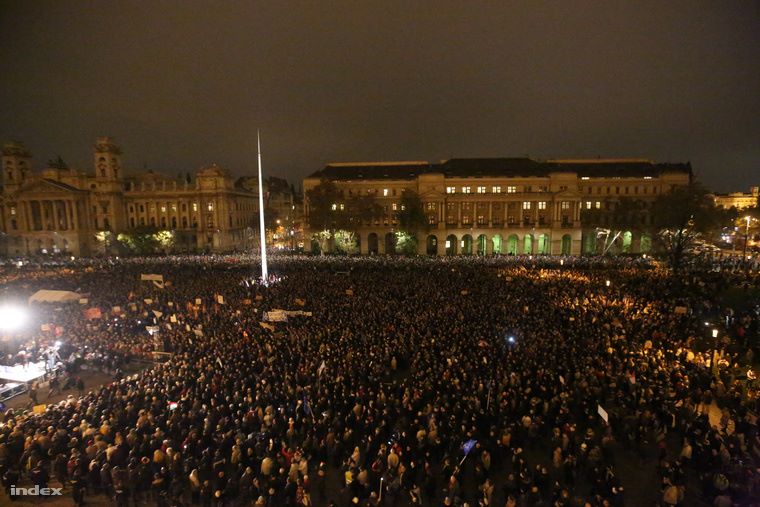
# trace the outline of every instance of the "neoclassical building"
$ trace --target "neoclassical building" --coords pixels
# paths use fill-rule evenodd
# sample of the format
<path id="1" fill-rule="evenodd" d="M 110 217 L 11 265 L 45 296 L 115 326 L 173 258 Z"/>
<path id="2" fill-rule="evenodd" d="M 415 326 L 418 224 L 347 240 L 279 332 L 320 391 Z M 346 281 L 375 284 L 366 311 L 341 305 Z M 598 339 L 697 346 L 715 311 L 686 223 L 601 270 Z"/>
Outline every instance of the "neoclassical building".
<path id="1" fill-rule="evenodd" d="M 32 171 L 32 155 L 21 143 L 11 142 L 4 145 L 2 153 L 2 195 L 0 201 L 0 228 L 2 232 L 1 253 L 10 256 L 28 255 L 42 253 L 69 253 L 73 255 L 94 255 L 106 248 L 103 238 L 142 228 L 171 231 L 175 238 L 175 250 L 224 252 L 244 249 L 258 227 L 258 207 L 257 194 L 238 185 L 227 171 L 215 165 L 199 169 L 194 175 L 172 177 L 150 171 L 132 176 L 125 176 L 122 164 L 122 152 L 111 137 L 99 137 L 93 149 L 93 170 L 86 172 L 67 167 L 60 159 L 38 172 Z"/>
<path id="2" fill-rule="evenodd" d="M 425 161 L 396 162 L 331 163 L 304 180 L 306 224 L 309 216 L 308 191 L 328 179 L 339 188 L 340 200 L 332 205 L 335 211 L 348 210 L 347 201 L 358 196 L 374 196 L 382 209 L 382 216 L 363 221 L 355 232 L 361 253 L 393 253 L 395 249 L 398 227 L 397 215 L 402 194 L 407 191 L 416 192 L 420 197 L 428 222 L 427 230 L 415 231 L 418 253 L 430 255 L 479 254 L 578 254 L 599 251 L 600 237 L 606 232 L 617 245 L 616 251 L 635 253 L 649 251 L 652 241 L 652 220 L 647 211 L 657 196 L 681 185 L 688 185 L 692 176 L 691 164 L 663 164 L 641 159 L 572 159 L 538 161 L 527 158 L 486 158 L 480 159 L 452 159 L 433 164 Z M 614 210 L 622 200 L 636 205 L 635 223 L 626 222 L 627 231 L 615 231 Z M 593 224 L 585 223 L 583 217 L 595 217 Z M 319 231 L 306 231 L 307 238 Z"/>
<path id="3" fill-rule="evenodd" d="M 736 208 L 737 210 L 741 210 L 752 207 L 757 206 L 760 199 L 760 187 L 756 186 L 752 186 L 749 193 L 740 192 L 736 192 L 724 194 L 713 194 L 713 198 L 716 206 L 724 209 Z"/>

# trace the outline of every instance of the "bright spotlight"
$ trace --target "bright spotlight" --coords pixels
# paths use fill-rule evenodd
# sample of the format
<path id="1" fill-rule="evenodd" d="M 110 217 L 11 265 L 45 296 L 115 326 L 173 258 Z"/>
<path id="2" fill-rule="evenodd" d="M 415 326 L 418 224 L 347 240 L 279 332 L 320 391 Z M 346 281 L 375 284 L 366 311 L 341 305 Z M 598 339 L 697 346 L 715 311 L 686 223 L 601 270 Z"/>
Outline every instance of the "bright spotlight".
<path id="1" fill-rule="evenodd" d="M 507 339 L 507 341 L 508 343 L 513 344 L 515 343 L 515 339 L 514 336 L 509 336 Z"/>
<path id="2" fill-rule="evenodd" d="M 22 327 L 26 322 L 28 318 L 28 315 L 25 309 L 21 307 L 12 305 L 4 305 L 0 307 L 0 329 L 4 331 L 14 331 Z"/>

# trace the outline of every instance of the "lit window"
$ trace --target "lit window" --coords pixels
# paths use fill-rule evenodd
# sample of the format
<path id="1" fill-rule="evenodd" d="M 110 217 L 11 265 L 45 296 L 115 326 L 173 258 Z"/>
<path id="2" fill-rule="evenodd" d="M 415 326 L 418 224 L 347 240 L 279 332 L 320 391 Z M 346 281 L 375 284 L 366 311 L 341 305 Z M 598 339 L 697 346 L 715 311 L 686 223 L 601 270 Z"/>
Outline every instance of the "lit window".
<path id="1" fill-rule="evenodd" d="M 653 178 L 650 176 L 645 176 L 644 179 L 646 180 L 650 180 Z"/>
<path id="2" fill-rule="evenodd" d="M 515 186 L 507 186 L 507 193 L 516 193 L 517 191 L 517 187 Z"/>
<path id="3" fill-rule="evenodd" d="M 451 241 L 450 240 L 446 240 L 445 242 L 445 246 L 447 249 L 450 248 L 451 244 Z"/>
<path id="4" fill-rule="evenodd" d="M 211 202 L 209 202 L 207 206 L 208 211 L 213 211 L 214 209 L 214 204 Z"/>
<path id="5" fill-rule="evenodd" d="M 199 211 L 198 210 L 198 205 L 197 203 L 193 203 L 192 206 L 192 210 L 195 212 Z"/>
<path id="6" fill-rule="evenodd" d="M 531 202 L 527 201 L 523 202 L 523 209 L 526 210 L 530 210 L 531 208 Z"/>
<path id="7" fill-rule="evenodd" d="M 341 203 L 340 205 L 340 209 L 342 212 L 345 208 L 344 204 Z"/>
<path id="8" fill-rule="evenodd" d="M 161 212 L 164 213 L 165 213 L 167 208 L 166 209 L 166 205 L 161 205 Z"/>
<path id="9" fill-rule="evenodd" d="M 449 187 L 446 187 L 446 193 L 449 194 L 454 194 L 456 191 L 455 187 L 451 186 L 447 186 Z"/>
<path id="10" fill-rule="evenodd" d="M 403 203 L 401 206 L 401 210 L 403 211 L 405 210 L 405 206 Z"/>
<path id="11" fill-rule="evenodd" d="M 171 206 L 172 211 L 175 212 L 177 211 L 177 207 L 176 203 L 173 203 Z"/>
<path id="12" fill-rule="evenodd" d="M 601 203 L 600 201 L 596 201 L 595 204 L 595 208 L 597 209 L 601 209 Z"/>
<path id="13" fill-rule="evenodd" d="M 467 194 L 469 194 L 471 191 L 471 187 L 467 186 L 466 187 L 462 187 L 462 193 Z"/>
<path id="14" fill-rule="evenodd" d="M 501 187 L 499 186 L 493 186 L 492 189 L 492 193 L 501 193 Z"/>
<path id="15" fill-rule="evenodd" d="M 482 194 L 486 193 L 486 187 L 484 186 L 478 186 L 477 189 L 477 193 Z"/>
<path id="16" fill-rule="evenodd" d="M 587 180 L 591 179 L 587 176 L 583 176 L 585 177 L 581 177 L 581 180 Z"/>
<path id="17" fill-rule="evenodd" d="M 591 201 L 586 201 L 585 205 L 587 210 L 590 210 L 592 208 L 592 204 Z"/>
<path id="18" fill-rule="evenodd" d="M 383 196 L 386 197 L 387 197 L 389 193 L 389 189 L 385 188 L 384 190 L 383 188 Z"/>
<path id="19" fill-rule="evenodd" d="M 334 210 L 337 210 L 337 204 L 333 203 L 331 207 L 333 211 Z"/>
<path id="20" fill-rule="evenodd" d="M 545 210 L 547 205 L 548 204 L 544 201 L 540 201 L 542 202 L 538 202 L 538 209 L 541 210 Z"/>
<path id="21" fill-rule="evenodd" d="M 428 202 L 427 205 L 427 210 L 435 210 L 436 208 L 436 203 L 432 202 Z"/>
<path id="22" fill-rule="evenodd" d="M 397 203 L 393 203 L 392 205 L 392 209 L 393 211 L 397 211 Z"/>
<path id="23" fill-rule="evenodd" d="M 11 207 L 10 210 L 10 214 L 15 216 L 16 214 L 16 209 L 15 207 Z"/>
<path id="24" fill-rule="evenodd" d="M 562 210 L 566 210 L 570 209 L 570 202 L 568 201 L 562 201 L 561 204 L 561 208 Z"/>

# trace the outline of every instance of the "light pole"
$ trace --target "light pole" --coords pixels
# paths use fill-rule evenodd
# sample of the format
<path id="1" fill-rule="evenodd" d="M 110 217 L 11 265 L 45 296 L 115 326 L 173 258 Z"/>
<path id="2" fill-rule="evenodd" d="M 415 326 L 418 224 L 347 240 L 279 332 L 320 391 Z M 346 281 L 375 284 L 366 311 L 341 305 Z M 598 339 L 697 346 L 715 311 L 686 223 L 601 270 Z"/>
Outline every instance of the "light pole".
<path id="1" fill-rule="evenodd" d="M 743 251 L 743 255 L 742 257 L 743 261 L 746 261 L 747 247 L 749 233 L 749 229 L 751 218 L 748 214 L 745 218 L 746 222 L 745 235 L 745 239 Z"/>

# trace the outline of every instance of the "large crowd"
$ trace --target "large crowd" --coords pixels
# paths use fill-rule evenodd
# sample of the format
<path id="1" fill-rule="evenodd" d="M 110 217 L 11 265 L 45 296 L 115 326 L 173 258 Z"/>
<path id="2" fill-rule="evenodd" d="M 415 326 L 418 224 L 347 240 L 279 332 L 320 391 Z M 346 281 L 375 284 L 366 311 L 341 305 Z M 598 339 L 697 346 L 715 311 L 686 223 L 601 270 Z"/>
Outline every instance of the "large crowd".
<path id="1" fill-rule="evenodd" d="M 57 341 L 64 364 L 94 360 L 116 372 L 115 381 L 37 411 L 6 410 L 0 422 L 0 477 L 10 500 L 13 486 L 60 484 L 76 504 L 246 506 L 375 505 L 485 506 L 760 505 L 760 438 L 756 417 L 760 404 L 750 367 L 758 350 L 759 301 L 746 301 L 744 308 L 729 308 L 719 295 L 729 287 L 758 288 L 758 277 L 742 269 L 701 269 L 676 276 L 647 261 L 568 258 L 465 258 L 425 259 L 298 257 L 275 258 L 269 270 L 276 275 L 268 286 L 256 282 L 257 262 L 247 257 L 187 257 L 83 261 L 12 275 L 13 265 L 4 269 L 3 299 L 24 298 L 39 289 L 64 289 L 82 294 L 86 304 L 33 305 L 33 323 L 2 344 L 3 361 L 11 365 L 23 349 L 25 360 L 37 360 Z M 170 358 L 128 377 L 119 371 L 126 362 L 153 357 L 158 350 Z M 283 323 L 270 318 L 274 309 L 293 311 Z M 160 284 L 140 280 L 145 273 L 162 275 Z"/>

